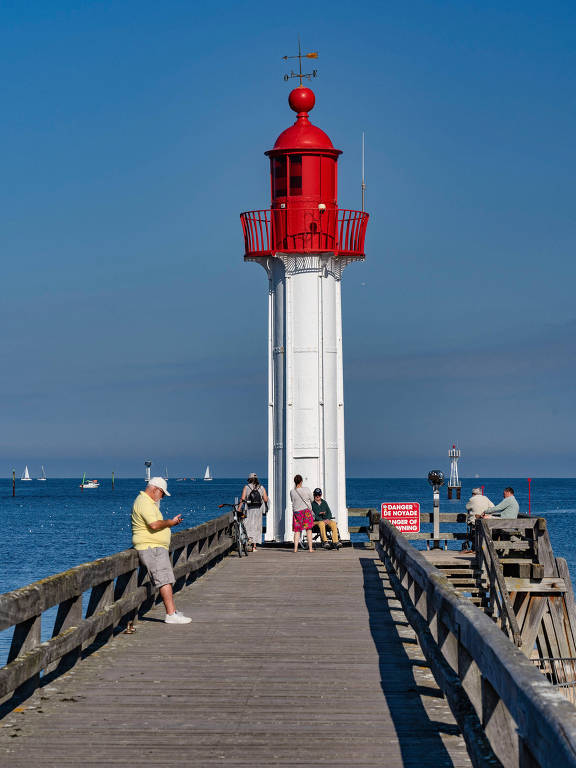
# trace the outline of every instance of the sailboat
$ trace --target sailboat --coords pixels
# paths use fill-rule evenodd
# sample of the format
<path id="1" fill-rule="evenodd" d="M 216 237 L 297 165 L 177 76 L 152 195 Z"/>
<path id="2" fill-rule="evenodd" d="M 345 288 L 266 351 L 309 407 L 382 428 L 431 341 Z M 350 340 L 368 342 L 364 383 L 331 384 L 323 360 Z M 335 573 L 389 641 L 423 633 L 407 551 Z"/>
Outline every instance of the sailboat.
<path id="1" fill-rule="evenodd" d="M 24 473 L 21 478 L 21 481 L 32 481 L 32 479 L 29 474 L 28 466 L 26 465 Z"/>
<path id="2" fill-rule="evenodd" d="M 204 477 L 204 481 L 212 481 L 213 479 L 210 473 L 210 469 L 209 465 L 207 465 Z"/>
<path id="3" fill-rule="evenodd" d="M 42 468 L 41 477 L 37 478 L 38 481 L 45 481 L 47 480 L 44 467 L 42 464 L 41 470 Z"/>

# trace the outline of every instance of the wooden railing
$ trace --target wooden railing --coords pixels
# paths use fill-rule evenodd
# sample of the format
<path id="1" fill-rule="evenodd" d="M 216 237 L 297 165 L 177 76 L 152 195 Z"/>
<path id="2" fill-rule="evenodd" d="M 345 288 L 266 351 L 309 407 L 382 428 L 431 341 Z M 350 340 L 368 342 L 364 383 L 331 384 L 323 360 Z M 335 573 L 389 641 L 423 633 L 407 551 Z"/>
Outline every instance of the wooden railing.
<path id="1" fill-rule="evenodd" d="M 394 526 L 383 520 L 379 526 L 379 552 L 408 619 L 414 628 L 436 680 L 445 694 L 464 736 L 474 766 L 501 765 L 507 768 L 520 766 L 550 768 L 576 766 L 576 710 L 546 679 L 488 616 L 455 590 L 444 575 L 427 561 Z"/>
<path id="2" fill-rule="evenodd" d="M 522 644 L 521 633 L 506 584 L 502 567 L 495 548 L 487 521 L 482 519 L 478 519 L 475 526 L 475 545 L 477 566 L 486 576 L 488 582 L 487 586 L 490 603 L 487 607 L 490 614 L 500 627 L 519 648 Z M 516 526 L 520 525 L 520 521 L 514 520 Z"/>
<path id="3" fill-rule="evenodd" d="M 132 621 L 138 612 L 153 604 L 157 591 L 151 584 L 145 569 L 140 569 L 137 551 L 130 549 L 76 567 L 0 596 L 0 631 L 14 628 L 7 664 L 0 669 L 0 703 L 24 686 L 27 696 L 39 683 L 41 674 L 62 671 L 72 666 L 91 643 L 103 642 L 112 636 L 114 629 L 124 622 Z M 189 583 L 209 565 L 226 553 L 231 548 L 230 524 L 233 516 L 229 513 L 201 525 L 173 535 L 170 549 L 176 581 L 175 591 Z M 45 611 L 58 606 L 51 639 L 41 642 L 42 617 Z M 88 604 L 83 616 L 83 594 L 89 592 Z"/>
<path id="4" fill-rule="evenodd" d="M 377 538 L 378 530 L 378 526 L 381 516 L 380 511 L 375 508 L 348 508 L 348 518 L 360 518 L 365 517 L 366 521 L 359 525 L 349 524 L 348 529 L 350 533 L 359 533 L 368 535 L 369 539 L 373 539 Z"/>

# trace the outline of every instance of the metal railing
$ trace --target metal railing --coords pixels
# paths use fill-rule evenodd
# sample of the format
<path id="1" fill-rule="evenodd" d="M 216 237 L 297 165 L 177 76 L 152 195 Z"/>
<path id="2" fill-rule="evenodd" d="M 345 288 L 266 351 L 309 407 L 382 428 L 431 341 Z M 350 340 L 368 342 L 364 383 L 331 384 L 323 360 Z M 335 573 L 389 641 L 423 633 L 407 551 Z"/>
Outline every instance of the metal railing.
<path id="1" fill-rule="evenodd" d="M 336 252 L 339 256 L 362 257 L 364 253 L 364 241 L 369 214 L 363 212 L 346 209 L 327 209 L 321 212 L 316 208 L 265 209 L 244 212 L 240 215 L 245 242 L 245 253 L 247 257 L 271 255 L 274 251 L 289 252 Z"/>
<path id="2" fill-rule="evenodd" d="M 531 660 L 536 667 L 540 670 L 554 687 L 558 688 L 564 697 L 569 700 L 572 704 L 576 704 L 576 658 L 564 658 L 548 657 L 546 658 L 532 658 Z"/>

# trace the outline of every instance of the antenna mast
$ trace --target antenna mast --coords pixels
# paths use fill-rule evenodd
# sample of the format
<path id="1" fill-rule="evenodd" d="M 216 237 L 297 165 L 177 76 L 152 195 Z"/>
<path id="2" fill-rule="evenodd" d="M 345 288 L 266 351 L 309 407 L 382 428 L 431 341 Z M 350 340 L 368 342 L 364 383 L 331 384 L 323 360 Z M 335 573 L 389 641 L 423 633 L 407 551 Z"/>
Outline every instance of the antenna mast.
<path id="1" fill-rule="evenodd" d="M 365 179 L 365 134 L 366 133 L 362 132 L 362 169 L 361 196 L 362 200 L 361 207 L 361 211 L 364 212 L 365 210 L 365 192 L 366 188 Z"/>

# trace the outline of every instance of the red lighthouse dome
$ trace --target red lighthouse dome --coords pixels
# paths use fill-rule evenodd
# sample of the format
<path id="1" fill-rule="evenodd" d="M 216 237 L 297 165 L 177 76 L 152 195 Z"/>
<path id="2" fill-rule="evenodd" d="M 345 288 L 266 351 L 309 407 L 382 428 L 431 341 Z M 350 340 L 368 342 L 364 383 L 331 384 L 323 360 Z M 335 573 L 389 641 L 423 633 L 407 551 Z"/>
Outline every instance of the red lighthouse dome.
<path id="1" fill-rule="evenodd" d="M 280 134 L 274 146 L 274 150 L 307 149 L 334 149 L 332 142 L 326 133 L 310 122 L 308 115 L 315 105 L 315 96 L 312 90 L 302 86 L 294 89 L 290 94 L 288 100 L 292 110 L 297 113 L 297 119 L 295 123 Z"/>
<path id="2" fill-rule="evenodd" d="M 311 89 L 301 86 L 291 91 L 288 99 L 291 109 L 297 113 L 296 122 L 280 134 L 273 148 L 266 153 L 270 158 L 271 167 L 272 211 L 275 249 L 279 251 L 331 251 L 337 249 L 337 161 L 341 150 L 336 150 L 327 134 L 309 121 L 308 113 L 315 105 L 315 96 Z"/>
<path id="3" fill-rule="evenodd" d="M 315 95 L 311 89 L 301 85 L 290 92 L 288 100 L 290 107 L 297 114 L 296 121 L 279 135 L 272 149 L 264 153 L 270 158 L 271 206 L 269 211 L 255 211 L 241 214 L 246 243 L 246 258 L 252 258 L 277 253 L 289 253 L 298 254 L 326 252 L 356 258 L 363 258 L 364 237 L 368 215 L 363 212 L 339 210 L 337 202 L 337 163 L 341 151 L 334 147 L 328 135 L 309 120 L 309 113 L 315 105 Z"/>

